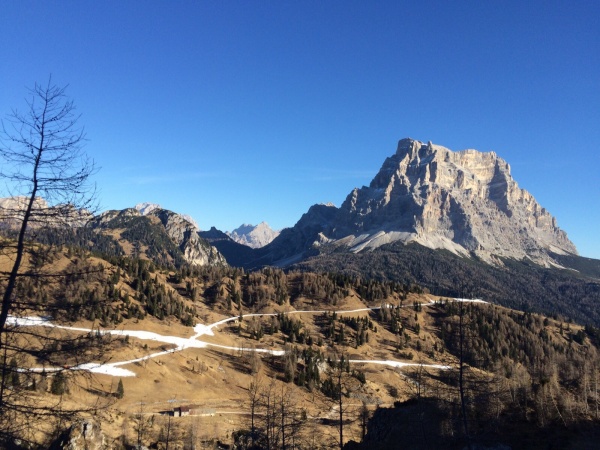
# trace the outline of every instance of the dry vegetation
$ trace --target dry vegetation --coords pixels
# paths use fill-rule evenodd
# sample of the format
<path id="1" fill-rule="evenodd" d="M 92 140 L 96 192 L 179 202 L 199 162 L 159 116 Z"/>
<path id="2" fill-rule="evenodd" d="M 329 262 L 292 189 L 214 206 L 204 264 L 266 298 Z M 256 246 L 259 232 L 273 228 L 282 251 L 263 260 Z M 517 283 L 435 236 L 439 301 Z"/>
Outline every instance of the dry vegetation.
<path id="1" fill-rule="evenodd" d="M 195 323 L 210 324 L 222 319 L 260 313 L 276 315 L 243 318 L 220 325 L 213 336 L 203 335 L 200 340 L 239 349 L 229 350 L 213 346 L 187 349 L 125 366 L 137 376 L 120 378 L 66 371 L 66 389 L 59 395 L 52 393 L 52 374 L 34 374 L 13 389 L 31 389 L 30 402 L 62 401 L 61 408 L 89 406 L 113 447 L 155 443 L 172 448 L 213 448 L 219 442 L 249 449 L 253 442 L 262 448 L 339 448 L 340 392 L 344 443 L 366 440 L 375 449 L 374 438 L 386 420 L 385 410 L 400 412 L 407 401 L 418 399 L 431 409 L 430 433 L 444 437 L 449 447 L 463 445 L 467 437 L 462 427 L 457 376 L 461 356 L 457 341 L 459 317 L 463 315 L 466 410 L 471 440 L 492 436 L 496 442 L 509 442 L 497 432 L 515 423 L 527 424 L 527 432 L 557 425 L 567 433 L 582 424 L 593 425 L 598 418 L 598 361 L 595 329 L 486 304 L 459 305 L 419 291 L 418 287 L 333 275 L 283 271 L 270 268 L 250 273 L 230 268 L 162 269 L 147 261 L 118 257 L 102 259 L 72 248 L 52 247 L 44 250 L 43 266 L 75 275 L 54 278 L 52 282 L 26 278 L 19 283 L 19 294 L 38 307 L 43 303 L 56 323 L 94 329 L 146 330 L 166 336 L 191 337 Z M 174 347 L 170 344 L 130 338 L 106 337 L 78 353 L 54 354 L 52 362 L 68 368 L 84 360 L 104 362 L 130 360 Z M 391 360 L 417 364 L 403 368 L 348 360 Z M 188 406 L 193 415 L 176 418 L 159 413 Z M 284 349 L 284 356 L 255 353 L 254 349 Z M 31 355 L 18 361 L 28 368 L 40 364 Z M 372 311 L 336 313 L 332 312 L 384 306 Z M 451 366 L 450 370 L 427 368 L 428 363 Z M 82 338 L 75 333 L 64 332 L 63 339 Z M 124 396 L 117 395 L 119 379 L 123 385 Z M 307 310 L 330 312 L 294 313 Z M 25 302 L 21 315 L 29 312 Z"/>

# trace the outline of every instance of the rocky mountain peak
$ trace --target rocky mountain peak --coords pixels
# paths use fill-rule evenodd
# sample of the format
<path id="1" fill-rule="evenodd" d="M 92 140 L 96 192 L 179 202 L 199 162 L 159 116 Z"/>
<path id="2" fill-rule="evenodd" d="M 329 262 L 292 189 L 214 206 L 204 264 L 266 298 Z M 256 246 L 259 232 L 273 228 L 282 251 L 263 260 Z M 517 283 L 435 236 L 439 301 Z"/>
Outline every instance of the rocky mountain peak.
<path id="1" fill-rule="evenodd" d="M 205 240 L 199 236 L 197 224 L 193 223 L 189 220 L 188 216 L 181 215 L 161 208 L 155 208 L 147 215 L 156 217 L 161 221 L 169 237 L 181 250 L 186 261 L 191 264 L 200 266 L 209 265 L 222 265 L 226 264 L 225 258 L 213 247 Z"/>
<path id="2" fill-rule="evenodd" d="M 143 215 L 147 215 L 156 209 L 161 209 L 161 207 L 159 204 L 147 202 L 143 202 L 135 205 L 134 209 L 138 211 Z"/>
<path id="3" fill-rule="evenodd" d="M 145 215 L 150 215 L 155 211 L 165 210 L 159 204 L 147 202 L 142 202 L 144 203 L 139 203 L 135 205 L 134 209 L 138 211 L 142 215 L 147 216 Z M 183 219 L 192 225 L 196 231 L 200 231 L 199 225 L 190 215 L 184 214 L 177 214 L 177 216 Z"/>
<path id="4" fill-rule="evenodd" d="M 244 224 L 227 234 L 234 241 L 252 248 L 261 248 L 273 241 L 280 233 L 279 231 L 271 229 L 267 223 L 263 221 L 257 225 Z"/>
<path id="5" fill-rule="evenodd" d="M 511 175 L 509 164 L 493 152 L 482 152 L 470 149 L 455 152 L 441 146 L 408 138 L 399 141 L 396 153 L 386 159 L 381 168 L 368 187 L 352 190 L 343 204 L 336 220 L 335 239 L 343 238 L 359 248 L 374 247 L 396 240 L 415 241 L 432 248 L 445 248 L 460 254 L 473 254 L 492 262 L 497 257 L 527 258 L 548 263 L 548 252 L 576 253 L 576 248 L 563 231 L 558 228 L 555 219 L 539 205 L 530 193 L 520 188 Z M 348 234 L 356 240 L 348 240 Z"/>
<path id="6" fill-rule="evenodd" d="M 94 219 L 92 227 L 100 232 L 105 229 L 117 230 L 120 237 L 119 242 L 128 241 L 138 246 L 150 248 L 150 253 L 168 254 L 170 258 L 176 258 L 180 255 L 187 263 L 200 266 L 209 265 L 227 265 L 226 259 L 220 253 L 198 234 L 197 226 L 185 216 L 176 213 L 162 208 L 154 204 L 140 204 L 133 208 L 106 211 Z M 165 245 L 166 240 L 172 243 Z M 173 249 L 173 243 L 177 248 Z M 157 250 L 160 246 L 164 247 Z"/>

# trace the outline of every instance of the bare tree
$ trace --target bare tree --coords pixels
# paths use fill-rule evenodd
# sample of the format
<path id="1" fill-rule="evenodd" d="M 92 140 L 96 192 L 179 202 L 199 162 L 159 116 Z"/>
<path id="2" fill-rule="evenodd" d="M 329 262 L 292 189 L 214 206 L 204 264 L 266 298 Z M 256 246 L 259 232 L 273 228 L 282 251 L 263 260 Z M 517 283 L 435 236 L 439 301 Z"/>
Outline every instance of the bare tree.
<path id="1" fill-rule="evenodd" d="M 133 427 L 135 434 L 137 447 L 141 447 L 151 432 L 154 424 L 154 416 L 146 413 L 145 406 L 145 402 L 140 402 L 138 411 L 132 415 L 131 419 L 133 423 Z"/>
<path id="2" fill-rule="evenodd" d="M 260 403 L 263 386 L 263 380 L 260 374 L 254 374 L 253 379 L 248 388 L 248 394 L 250 413 L 250 431 L 251 447 L 255 446 L 257 438 L 256 421 L 257 411 L 259 407 Z"/>
<path id="3" fill-rule="evenodd" d="M 278 399 L 279 403 L 278 407 L 280 423 L 278 431 L 281 437 L 281 443 L 280 447 L 282 450 L 289 449 L 296 449 L 300 443 L 302 432 L 307 418 L 307 414 L 305 410 L 298 407 L 299 402 L 295 397 L 292 391 L 287 384 L 281 384 L 281 393 Z"/>
<path id="4" fill-rule="evenodd" d="M 279 436 L 277 432 L 277 429 L 279 414 L 278 414 L 276 389 L 274 384 L 271 383 L 262 390 L 261 397 L 261 405 L 263 410 L 262 419 L 262 432 L 264 436 L 264 443 L 263 447 L 269 450 L 279 448 Z"/>
<path id="5" fill-rule="evenodd" d="M 57 304 L 47 298 L 33 300 L 22 292 L 18 296 L 20 283 L 24 280 L 52 280 L 65 275 L 46 270 L 53 255 L 51 250 L 33 241 L 34 234 L 46 228 L 81 223 L 93 208 L 94 188 L 88 181 L 95 170 L 94 164 L 81 149 L 86 135 L 79 125 L 74 103 L 65 95 L 65 88 L 54 85 L 51 78 L 45 86 L 36 84 L 30 91 L 25 112 L 14 110 L 2 122 L 0 130 L 0 197 L 6 197 L 0 204 L 0 221 L 5 237 L 0 237 L 0 257 L 7 270 L 0 273 L 0 293 L 2 300 L 0 307 L 0 441 L 9 442 L 16 438 L 26 441 L 32 437 L 25 432 L 27 428 L 35 427 L 32 420 L 34 416 L 47 425 L 51 418 L 61 416 L 62 409 L 56 404 L 42 406 L 27 400 L 27 392 L 32 392 L 38 375 L 23 370 L 21 364 L 43 361 L 44 365 L 52 361 L 62 360 L 66 366 L 69 353 L 72 358 L 91 342 L 87 339 L 59 336 L 56 330 L 22 331 L 9 317 L 27 314 L 42 315 Z M 17 379 L 14 375 L 18 370 L 22 384 L 17 387 L 10 382 Z"/>
<path id="6" fill-rule="evenodd" d="M 322 385 L 322 391 L 331 401 L 332 405 L 332 409 L 337 409 L 338 421 L 338 443 L 340 450 L 344 445 L 344 434 L 345 426 L 347 422 L 353 421 L 357 418 L 356 414 L 359 410 L 357 402 L 353 403 L 351 399 L 361 388 L 362 384 L 358 378 L 359 372 L 351 371 L 348 356 L 344 354 L 338 355 L 335 351 L 329 359 L 328 377 Z"/>

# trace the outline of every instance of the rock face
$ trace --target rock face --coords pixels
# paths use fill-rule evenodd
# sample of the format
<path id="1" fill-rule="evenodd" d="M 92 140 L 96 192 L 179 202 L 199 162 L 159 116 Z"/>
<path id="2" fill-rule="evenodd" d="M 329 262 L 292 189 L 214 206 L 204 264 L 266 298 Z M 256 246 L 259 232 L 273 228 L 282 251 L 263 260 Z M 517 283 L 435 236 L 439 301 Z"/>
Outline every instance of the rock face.
<path id="1" fill-rule="evenodd" d="M 269 245 L 261 249 L 271 264 L 283 265 L 292 258 L 297 261 L 311 254 L 320 246 L 327 245 L 356 252 L 394 242 L 416 242 L 433 249 L 443 248 L 460 255 L 475 256 L 489 263 L 501 263 L 500 258 L 529 259 L 546 266 L 557 264 L 549 254 L 578 254 L 575 246 L 557 226 L 555 218 L 539 205 L 530 193 L 520 188 L 511 176 L 510 166 L 493 152 L 484 153 L 474 150 L 452 151 L 444 147 L 407 138 L 400 141 L 395 154 L 387 159 L 368 187 L 353 189 L 339 209 L 331 205 L 314 205 L 294 227 L 285 230 Z"/>
<path id="2" fill-rule="evenodd" d="M 183 216 L 167 210 L 161 209 L 154 209 L 149 215 L 158 217 L 165 228 L 169 237 L 180 249 L 183 253 L 185 260 L 191 264 L 200 266 L 209 265 L 226 265 L 227 263 L 225 259 L 216 248 L 212 246 L 204 239 L 199 236 L 197 226 L 189 221 Z"/>
<path id="3" fill-rule="evenodd" d="M 273 241 L 280 233 L 280 231 L 272 230 L 266 222 L 262 222 L 257 225 L 244 224 L 239 227 L 228 234 L 230 238 L 239 243 L 254 248 L 261 248 Z"/>
<path id="4" fill-rule="evenodd" d="M 74 227 L 78 227 L 83 225 L 93 217 L 91 213 L 84 209 L 77 209 L 69 204 L 59 204 L 51 206 L 42 197 L 36 197 L 33 202 L 28 224 L 28 229 L 38 229 L 42 227 L 59 227 L 63 226 Z M 19 196 L 14 197 L 0 198 L 0 227 L 5 228 L 18 228 L 20 227 L 29 202 L 29 197 Z"/>
<path id="5" fill-rule="evenodd" d="M 308 212 L 304 214 L 296 224 L 291 228 L 287 228 L 281 231 L 280 235 L 270 244 L 256 251 L 255 256 L 259 256 L 254 264 L 256 266 L 273 264 L 281 266 L 286 266 L 298 262 L 307 257 L 318 253 L 315 249 L 320 243 L 328 241 L 327 237 L 323 234 L 323 230 L 330 229 L 338 209 L 333 204 L 318 204 L 310 207 Z"/>
<path id="6" fill-rule="evenodd" d="M 144 203 L 139 203 L 135 205 L 134 209 L 138 211 L 143 215 L 147 215 L 151 212 L 156 209 L 161 209 L 161 206 L 158 204 L 147 202 L 142 202 Z"/>
<path id="7" fill-rule="evenodd" d="M 336 218 L 336 227 L 331 237 L 338 239 L 344 238 L 345 243 L 357 251 L 366 247 L 374 248 L 384 243 L 400 240 L 405 242 L 414 241 L 431 248 L 446 248 L 456 253 L 473 254 L 487 261 L 492 261 L 498 256 L 518 259 L 529 258 L 537 262 L 548 262 L 548 253 L 577 254 L 576 248 L 563 231 L 557 227 L 555 218 L 539 205 L 530 193 L 518 187 L 510 173 L 510 166 L 493 152 L 484 153 L 474 150 L 454 152 L 444 147 L 403 138 L 399 143 L 396 153 L 387 159 L 369 187 L 354 190 L 345 200 Z"/>
<path id="8" fill-rule="evenodd" d="M 150 215 L 153 211 L 165 209 L 158 204 L 146 202 L 137 204 L 134 208 L 137 210 L 143 215 Z M 177 214 L 181 217 L 194 226 L 196 231 L 201 231 L 197 223 L 191 216 L 184 214 Z"/>
<path id="9" fill-rule="evenodd" d="M 56 450 L 102 450 L 108 448 L 108 443 L 99 425 L 96 421 L 89 419 L 85 419 L 75 423 L 61 436 L 54 442 L 50 448 Z"/>
<path id="10" fill-rule="evenodd" d="M 260 249 L 257 250 L 245 245 L 239 243 L 230 238 L 229 235 L 211 226 L 211 229 L 207 231 L 200 231 L 198 234 L 212 245 L 217 248 L 220 253 L 224 256 L 229 264 L 235 267 L 243 267 L 250 268 L 247 263 L 256 259 L 257 255 L 256 254 Z"/>
<path id="11" fill-rule="evenodd" d="M 0 225 L 9 228 L 17 227 L 21 225 L 27 205 L 29 201 L 29 197 L 18 196 L 13 197 L 0 198 Z M 41 198 L 35 198 L 33 205 L 33 214 L 48 210 L 49 206 L 45 200 Z M 35 227 L 35 222 L 31 225 Z"/>
<path id="12" fill-rule="evenodd" d="M 120 235 L 138 236 L 145 240 L 142 244 L 146 246 L 153 245 L 155 251 L 161 246 L 159 242 L 169 241 L 178 248 L 177 253 L 181 252 L 183 259 L 188 263 L 201 266 L 208 265 L 227 265 L 226 261 L 222 254 L 198 234 L 197 226 L 190 222 L 183 216 L 157 206 L 144 210 L 145 215 L 140 208 L 130 208 L 123 210 L 113 210 L 105 212 L 96 218 L 93 223 L 93 227 L 97 229 L 113 229 L 124 230 Z M 159 249 L 159 253 L 173 253 L 166 246 L 164 251 Z M 127 234 L 128 230 L 137 230 Z M 161 238 L 161 234 L 167 236 Z"/>

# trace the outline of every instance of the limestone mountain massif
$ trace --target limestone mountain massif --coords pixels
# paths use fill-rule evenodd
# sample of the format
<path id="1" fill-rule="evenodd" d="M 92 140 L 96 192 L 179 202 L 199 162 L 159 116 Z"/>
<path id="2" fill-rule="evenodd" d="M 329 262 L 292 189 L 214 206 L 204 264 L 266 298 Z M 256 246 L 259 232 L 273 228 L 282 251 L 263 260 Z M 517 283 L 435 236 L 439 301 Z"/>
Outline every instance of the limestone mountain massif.
<path id="1" fill-rule="evenodd" d="M 454 152 L 442 146 L 407 138 L 399 141 L 396 153 L 387 158 L 369 186 L 353 189 L 339 208 L 331 204 L 313 205 L 293 227 L 274 232 L 264 221 L 258 225 L 243 225 L 229 233 L 215 231 L 201 232 L 197 224 L 191 217 L 168 211 L 153 203 L 141 203 L 130 209 L 106 212 L 91 221 L 96 229 L 135 226 L 142 217 L 162 227 L 185 261 L 197 265 L 226 264 L 225 257 L 230 264 L 253 268 L 268 265 L 288 266 L 320 253 L 324 248 L 355 253 L 373 250 L 388 244 L 399 242 L 407 244 L 413 242 L 432 249 L 444 249 L 462 257 L 475 258 L 494 265 L 503 265 L 502 259 L 527 260 L 547 267 L 560 265 L 555 255 L 577 255 L 577 250 L 564 231 L 558 227 L 555 218 L 512 178 L 509 164 L 493 152 L 481 152 L 471 149 Z M 4 199 L 0 205 L 8 212 L 7 205 L 15 205 L 15 199 Z"/>
<path id="2" fill-rule="evenodd" d="M 355 251 L 368 247 L 375 248 L 382 244 L 399 240 L 406 242 L 414 241 L 430 248 L 445 248 L 457 254 L 474 255 L 491 263 L 498 257 L 506 257 L 520 260 L 528 258 L 541 263 L 550 263 L 549 253 L 576 254 L 577 250 L 547 210 L 539 205 L 530 193 L 520 188 L 511 175 L 509 164 L 494 153 L 469 150 L 454 152 L 444 147 L 411 139 L 404 139 L 399 142 L 396 153 L 387 159 L 369 186 L 353 190 L 341 207 L 329 233 L 332 238 L 339 239 Z"/>
<path id="3" fill-rule="evenodd" d="M 476 258 L 492 264 L 502 264 L 501 259 L 529 260 L 544 266 L 558 265 L 552 255 L 577 255 L 577 250 L 564 231 L 558 227 L 555 218 L 512 178 L 509 164 L 492 152 L 480 152 L 472 149 L 455 152 L 444 147 L 407 138 L 399 141 L 396 153 L 387 158 L 369 186 L 354 189 L 339 208 L 330 204 L 314 205 L 292 228 L 283 230 L 279 237 L 256 254 L 259 263 L 283 265 L 304 259 L 326 246 L 355 253 L 375 249 L 394 242 L 417 243 L 429 248 L 448 250 L 457 255 Z"/>

